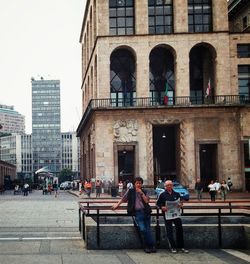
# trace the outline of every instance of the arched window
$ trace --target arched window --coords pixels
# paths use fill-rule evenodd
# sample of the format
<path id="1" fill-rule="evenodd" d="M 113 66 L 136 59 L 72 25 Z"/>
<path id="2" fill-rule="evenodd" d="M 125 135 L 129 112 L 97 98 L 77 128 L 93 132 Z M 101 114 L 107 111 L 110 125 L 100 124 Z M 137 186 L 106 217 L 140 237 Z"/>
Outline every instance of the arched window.
<path id="1" fill-rule="evenodd" d="M 215 55 L 215 51 L 212 47 L 207 44 L 199 44 L 192 48 L 190 52 L 189 66 L 190 78 L 190 92 L 191 102 L 194 104 L 202 104 L 205 98 L 209 98 L 212 99 L 215 94 L 214 89 L 215 70 L 214 67 Z"/>
<path id="2" fill-rule="evenodd" d="M 190 33 L 199 32 L 212 32 L 212 7 L 211 0 L 188 0 L 188 17 L 189 31 Z"/>
<path id="3" fill-rule="evenodd" d="M 151 97 L 153 102 L 163 104 L 164 102 L 164 96 L 169 98 L 167 104 L 170 105 L 174 103 L 174 82 L 175 84 L 174 77 L 174 57 L 171 51 L 164 47 L 156 47 L 151 51 L 150 56 L 150 81 L 149 79 Z"/>
<path id="4" fill-rule="evenodd" d="M 135 96 L 136 87 L 135 68 L 135 60 L 133 54 L 129 50 L 122 48 L 124 49 L 119 49 L 115 51 L 111 54 L 110 63 L 110 91 L 112 102 L 112 104 L 118 106 L 133 105 L 133 99 Z"/>

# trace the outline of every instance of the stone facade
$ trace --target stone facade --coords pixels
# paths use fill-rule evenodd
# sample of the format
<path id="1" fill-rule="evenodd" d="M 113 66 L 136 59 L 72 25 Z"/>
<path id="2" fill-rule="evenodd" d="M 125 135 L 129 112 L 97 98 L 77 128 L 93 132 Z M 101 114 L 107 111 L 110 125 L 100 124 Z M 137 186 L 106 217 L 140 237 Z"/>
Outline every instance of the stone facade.
<path id="1" fill-rule="evenodd" d="M 83 70 L 82 89 L 83 105 L 83 118 L 78 128 L 78 135 L 81 141 L 81 178 L 94 178 L 98 177 L 118 183 L 119 177 L 118 165 L 119 161 L 118 151 L 134 149 L 134 176 L 140 175 L 144 178 L 146 185 L 152 185 L 156 184 L 153 130 L 158 127 L 171 127 L 175 128 L 176 152 L 176 178 L 185 185 L 193 188 L 197 178 L 202 177 L 201 162 L 201 146 L 213 146 L 214 160 L 213 179 L 223 180 L 231 177 L 235 189 L 245 190 L 245 180 L 243 168 L 244 158 L 242 152 L 243 141 L 250 138 L 250 113 L 249 107 L 222 104 L 213 105 L 174 107 L 136 107 L 117 109 L 107 105 L 105 100 L 105 107 L 89 105 L 90 100 L 110 99 L 110 58 L 112 53 L 121 48 L 128 49 L 135 58 L 136 64 L 136 98 L 150 98 L 149 81 L 150 70 L 149 65 L 150 52 L 157 47 L 163 47 L 171 51 L 174 57 L 175 97 L 190 96 L 190 63 L 192 50 L 198 47 L 204 47 L 211 55 L 213 62 L 213 87 L 215 96 L 238 95 L 238 64 L 250 64 L 250 58 L 237 59 L 237 43 L 250 43 L 250 35 L 244 34 L 231 35 L 228 30 L 227 0 L 212 0 L 213 20 L 213 31 L 208 33 L 188 33 L 188 15 L 187 0 L 173 0 L 174 20 L 174 33 L 168 34 L 152 35 L 148 33 L 148 1 L 135 1 L 135 34 L 124 36 L 109 36 L 109 1 L 95 0 L 87 1 L 80 41 L 82 45 L 83 55 L 82 66 Z M 91 107 L 92 113 L 88 112 Z"/>

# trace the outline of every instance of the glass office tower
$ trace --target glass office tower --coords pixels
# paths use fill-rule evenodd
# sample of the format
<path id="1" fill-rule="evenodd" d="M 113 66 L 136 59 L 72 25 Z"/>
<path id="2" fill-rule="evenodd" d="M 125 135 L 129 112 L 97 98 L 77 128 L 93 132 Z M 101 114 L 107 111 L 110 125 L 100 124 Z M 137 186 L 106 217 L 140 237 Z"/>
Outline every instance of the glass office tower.
<path id="1" fill-rule="evenodd" d="M 38 80 L 31 78 L 32 88 L 32 136 L 33 158 L 33 168 L 34 172 L 41 168 L 46 167 L 50 172 L 54 174 L 58 174 L 61 170 L 61 130 L 60 107 L 60 80 L 45 80 L 42 78 Z"/>

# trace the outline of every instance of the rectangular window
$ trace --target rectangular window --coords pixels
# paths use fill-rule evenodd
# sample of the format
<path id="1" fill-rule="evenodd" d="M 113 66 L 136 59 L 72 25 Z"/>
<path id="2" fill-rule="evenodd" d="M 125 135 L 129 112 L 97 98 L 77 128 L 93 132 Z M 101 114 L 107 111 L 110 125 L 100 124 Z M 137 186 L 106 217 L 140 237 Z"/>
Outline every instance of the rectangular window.
<path id="1" fill-rule="evenodd" d="M 110 35 L 130 35 L 134 34 L 134 0 L 109 0 L 109 31 Z"/>
<path id="2" fill-rule="evenodd" d="M 211 0 L 188 0 L 188 15 L 189 31 L 190 33 L 201 32 L 211 32 L 212 30 L 212 7 Z"/>
<path id="3" fill-rule="evenodd" d="M 149 30 L 149 34 L 166 34 L 173 33 L 173 7 L 172 0 L 148 0 L 148 16 Z"/>
<path id="4" fill-rule="evenodd" d="M 242 65 L 238 66 L 238 79 L 239 91 L 239 95 L 246 96 L 248 99 L 249 101 L 250 91 L 250 65 Z"/>
<path id="5" fill-rule="evenodd" d="M 238 44 L 237 47 L 237 54 L 238 58 L 249 58 L 250 56 L 250 44 Z"/>

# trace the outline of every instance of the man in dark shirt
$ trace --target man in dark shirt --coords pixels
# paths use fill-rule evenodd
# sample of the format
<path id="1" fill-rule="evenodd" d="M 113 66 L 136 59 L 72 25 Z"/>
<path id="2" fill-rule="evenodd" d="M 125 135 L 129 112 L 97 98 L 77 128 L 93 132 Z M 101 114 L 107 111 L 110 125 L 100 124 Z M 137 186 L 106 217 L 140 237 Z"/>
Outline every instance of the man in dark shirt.
<path id="1" fill-rule="evenodd" d="M 143 181 L 144 180 L 140 177 L 136 177 L 135 179 L 134 188 L 128 189 L 121 199 L 117 203 L 112 206 L 112 209 L 115 210 L 123 203 L 128 201 L 128 208 L 127 208 L 129 215 L 133 215 L 135 217 L 135 221 L 143 237 L 144 243 L 144 251 L 147 253 L 155 253 L 156 251 L 153 238 L 151 232 L 151 217 L 150 213 L 146 213 L 145 210 L 146 204 L 148 204 L 150 199 L 146 192 L 142 189 Z"/>
<path id="2" fill-rule="evenodd" d="M 202 199 L 203 185 L 200 180 L 201 179 L 197 179 L 196 183 L 195 184 L 195 188 L 197 195 L 197 199 L 200 200 Z"/>
<path id="3" fill-rule="evenodd" d="M 188 253 L 188 250 L 185 249 L 184 246 L 183 232 L 182 221 L 180 217 L 180 209 L 182 205 L 180 194 L 174 191 L 173 188 L 173 182 L 169 180 L 168 180 L 164 183 L 165 191 L 160 194 L 156 203 L 157 206 L 161 209 L 164 214 L 165 225 L 167 234 L 167 237 L 170 245 L 170 249 L 172 253 L 177 253 L 177 247 L 181 252 Z M 175 241 L 173 233 L 173 223 L 174 223 L 176 230 L 176 241 Z"/>

